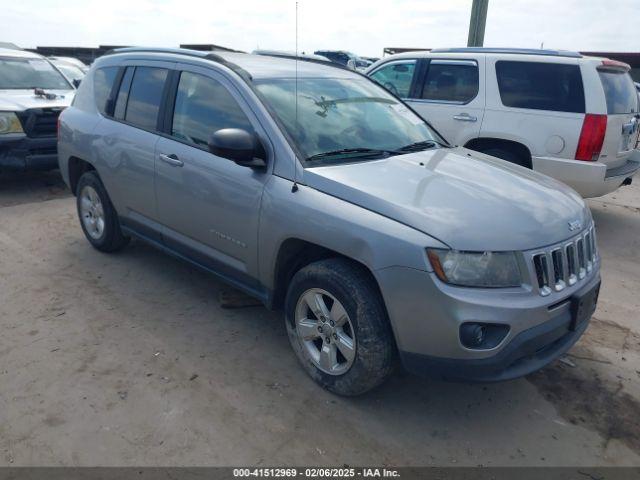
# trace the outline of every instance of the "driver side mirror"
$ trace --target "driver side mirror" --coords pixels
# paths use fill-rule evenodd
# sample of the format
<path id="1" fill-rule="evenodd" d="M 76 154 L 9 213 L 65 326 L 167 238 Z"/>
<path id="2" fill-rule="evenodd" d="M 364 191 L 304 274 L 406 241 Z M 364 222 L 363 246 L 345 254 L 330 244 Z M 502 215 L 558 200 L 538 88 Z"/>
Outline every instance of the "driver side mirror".
<path id="1" fill-rule="evenodd" d="M 231 128 L 216 130 L 210 138 L 208 145 L 209 151 L 214 155 L 234 161 L 238 165 L 257 169 L 266 167 L 265 154 L 263 146 L 255 133 L 251 133 L 243 129 Z"/>
<path id="2" fill-rule="evenodd" d="M 72 82 L 73 86 L 77 89 L 80 85 L 81 83 L 81 79 L 73 79 Z"/>

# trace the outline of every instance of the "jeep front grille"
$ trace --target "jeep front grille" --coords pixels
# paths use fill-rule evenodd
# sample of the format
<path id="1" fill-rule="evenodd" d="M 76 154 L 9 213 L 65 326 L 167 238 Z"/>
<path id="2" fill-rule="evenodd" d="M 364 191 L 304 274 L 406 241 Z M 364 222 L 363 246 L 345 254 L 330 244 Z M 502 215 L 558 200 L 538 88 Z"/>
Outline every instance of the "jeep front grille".
<path id="1" fill-rule="evenodd" d="M 533 254 L 532 262 L 538 289 L 541 295 L 546 296 L 555 291 L 561 291 L 568 286 L 571 286 L 584 279 L 592 270 L 597 258 L 595 238 L 595 230 L 592 225 L 587 231 L 572 239 L 559 245 L 552 246 L 544 251 Z"/>

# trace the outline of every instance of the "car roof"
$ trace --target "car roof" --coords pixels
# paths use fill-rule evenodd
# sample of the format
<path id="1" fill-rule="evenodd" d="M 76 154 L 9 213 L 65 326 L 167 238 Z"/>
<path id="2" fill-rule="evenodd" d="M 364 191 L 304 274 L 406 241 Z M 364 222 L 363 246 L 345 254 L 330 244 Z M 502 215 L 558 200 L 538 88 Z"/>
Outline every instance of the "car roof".
<path id="1" fill-rule="evenodd" d="M 5 57 L 31 58 L 36 58 L 43 59 L 44 57 L 38 54 L 24 50 L 20 50 L 4 48 L 0 48 L 0 56 Z"/>
<path id="2" fill-rule="evenodd" d="M 320 77 L 333 78 L 361 78 L 361 75 L 340 65 L 325 61 L 306 58 L 288 58 L 233 52 L 217 51 L 207 52 L 183 49 L 143 48 L 136 47 L 116 49 L 110 52 L 105 56 L 122 55 L 127 58 L 181 61 L 192 60 L 222 64 L 242 75 L 247 75 L 254 80 L 277 78 L 316 78 Z"/>

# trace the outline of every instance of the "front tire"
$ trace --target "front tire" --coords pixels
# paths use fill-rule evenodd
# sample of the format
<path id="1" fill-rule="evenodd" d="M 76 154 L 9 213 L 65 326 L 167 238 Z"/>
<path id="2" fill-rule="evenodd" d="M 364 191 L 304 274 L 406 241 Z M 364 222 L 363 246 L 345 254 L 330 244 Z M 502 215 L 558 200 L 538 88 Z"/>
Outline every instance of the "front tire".
<path id="1" fill-rule="evenodd" d="M 303 268 L 295 274 L 290 283 L 285 303 L 285 322 L 291 344 L 299 360 L 306 371 L 318 384 L 336 394 L 350 396 L 362 394 L 384 382 L 392 372 L 395 361 L 396 351 L 392 332 L 380 294 L 373 280 L 364 267 L 345 259 L 334 258 L 315 262 Z"/>
<path id="2" fill-rule="evenodd" d="M 77 209 L 81 226 L 86 237 L 93 247 L 104 252 L 113 252 L 121 249 L 129 242 L 129 238 L 122 234 L 117 214 L 99 177 L 95 171 L 88 171 L 81 176 L 78 182 L 76 193 Z"/>

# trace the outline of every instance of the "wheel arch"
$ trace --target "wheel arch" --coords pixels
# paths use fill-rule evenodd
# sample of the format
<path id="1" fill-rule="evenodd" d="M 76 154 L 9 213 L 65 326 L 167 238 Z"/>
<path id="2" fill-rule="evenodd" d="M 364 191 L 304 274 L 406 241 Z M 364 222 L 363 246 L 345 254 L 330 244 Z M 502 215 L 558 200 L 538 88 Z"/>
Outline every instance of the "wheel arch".
<path id="1" fill-rule="evenodd" d="M 532 168 L 532 156 L 530 148 L 524 143 L 518 140 L 507 139 L 494 137 L 478 137 L 470 140 L 463 146 L 466 148 L 481 152 L 485 150 L 494 148 L 501 149 L 512 152 L 522 158 L 526 163 L 525 167 Z"/>
<path id="2" fill-rule="evenodd" d="M 81 176 L 88 171 L 97 171 L 95 167 L 89 162 L 78 157 L 71 156 L 68 161 L 69 186 L 73 194 L 77 196 L 77 188 L 78 182 Z"/>
<path id="3" fill-rule="evenodd" d="M 384 299 L 378 281 L 370 268 L 363 262 L 335 250 L 322 245 L 295 237 L 291 237 L 284 240 L 280 245 L 275 260 L 273 275 L 273 284 L 271 298 L 269 304 L 272 309 L 278 309 L 282 308 L 289 284 L 296 272 L 310 264 L 317 261 L 332 258 L 341 258 L 351 262 L 363 271 L 373 282 L 384 304 Z"/>

